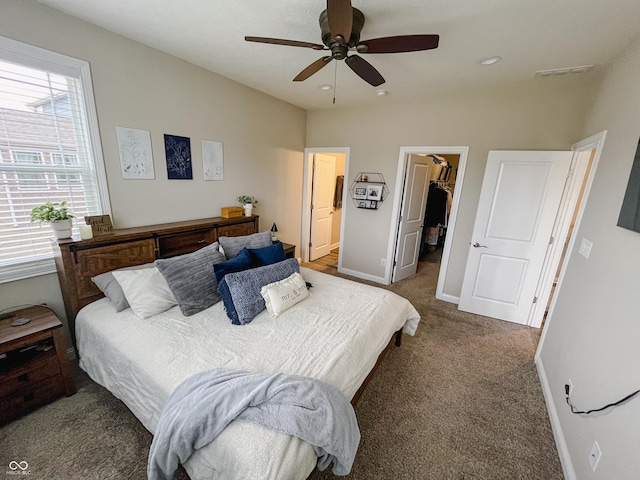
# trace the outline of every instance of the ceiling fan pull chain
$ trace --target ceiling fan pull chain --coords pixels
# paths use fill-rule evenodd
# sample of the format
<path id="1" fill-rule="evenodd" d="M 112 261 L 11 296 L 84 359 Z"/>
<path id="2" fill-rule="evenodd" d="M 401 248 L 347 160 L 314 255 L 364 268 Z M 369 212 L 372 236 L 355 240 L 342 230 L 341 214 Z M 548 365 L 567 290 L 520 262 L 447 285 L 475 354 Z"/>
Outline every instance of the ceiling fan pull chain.
<path id="1" fill-rule="evenodd" d="M 335 63 L 334 75 L 334 79 L 333 98 L 333 104 L 335 104 L 336 98 L 335 91 L 336 93 L 336 84 L 337 72 L 337 68 L 338 62 Z"/>

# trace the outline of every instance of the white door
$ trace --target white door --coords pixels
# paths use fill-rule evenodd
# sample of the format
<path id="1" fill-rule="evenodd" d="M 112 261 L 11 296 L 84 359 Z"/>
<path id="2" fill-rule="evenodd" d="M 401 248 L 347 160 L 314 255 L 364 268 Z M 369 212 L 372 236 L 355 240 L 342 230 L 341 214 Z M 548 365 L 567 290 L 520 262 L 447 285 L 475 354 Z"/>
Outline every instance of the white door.
<path id="1" fill-rule="evenodd" d="M 312 191 L 311 202 L 311 228 L 310 237 L 311 241 L 310 252 L 310 262 L 330 253 L 331 247 L 333 203 L 334 192 L 336 177 L 335 173 L 336 169 L 336 158 L 333 156 L 317 153 L 315 153 L 313 163 Z"/>
<path id="2" fill-rule="evenodd" d="M 401 212 L 392 281 L 396 282 L 416 273 L 419 259 L 420 247 L 424 225 L 424 217 L 429 187 L 430 170 L 433 163 L 432 158 L 409 154 L 407 163 Z"/>
<path id="3" fill-rule="evenodd" d="M 465 311 L 522 324 L 526 324 L 529 312 L 534 302 L 534 294 L 541 272 L 572 158 L 572 152 L 556 151 L 491 151 L 488 157 L 460 298 L 459 309 Z"/>

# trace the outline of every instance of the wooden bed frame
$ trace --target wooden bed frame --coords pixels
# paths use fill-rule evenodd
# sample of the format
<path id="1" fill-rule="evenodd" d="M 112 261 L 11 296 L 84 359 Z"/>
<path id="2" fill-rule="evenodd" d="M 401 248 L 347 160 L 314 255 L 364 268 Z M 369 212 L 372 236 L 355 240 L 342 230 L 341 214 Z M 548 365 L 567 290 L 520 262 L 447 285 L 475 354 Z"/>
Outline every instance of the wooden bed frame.
<path id="1" fill-rule="evenodd" d="M 259 217 L 254 215 L 250 217 L 224 218 L 220 217 L 114 230 L 113 233 L 84 240 L 74 237 L 70 239 L 52 240 L 55 261 L 73 344 L 77 351 L 75 332 L 75 319 L 79 310 L 86 305 L 104 296 L 92 281 L 92 277 L 111 270 L 148 263 L 161 258 L 167 258 L 192 252 L 213 243 L 221 236 L 243 236 L 259 232 Z M 394 341 L 396 346 L 400 347 L 402 330 L 398 330 L 392 337 L 388 345 L 380 354 L 374 367 L 350 402 L 355 405 Z"/>

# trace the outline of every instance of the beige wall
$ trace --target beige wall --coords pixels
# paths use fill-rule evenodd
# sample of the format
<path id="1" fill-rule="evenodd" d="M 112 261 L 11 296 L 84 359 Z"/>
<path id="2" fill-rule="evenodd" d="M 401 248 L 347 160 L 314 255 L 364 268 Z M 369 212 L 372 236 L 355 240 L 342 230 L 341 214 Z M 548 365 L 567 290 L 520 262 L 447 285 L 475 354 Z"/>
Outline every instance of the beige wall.
<path id="1" fill-rule="evenodd" d="M 469 243 L 487 155 L 490 149 L 568 149 L 580 137 L 586 112 L 592 101 L 594 77 L 542 79 L 532 87 L 513 84 L 490 89 L 457 93 L 440 93 L 430 98 L 417 99 L 409 104 L 395 104 L 388 102 L 394 96 L 381 97 L 381 104 L 369 107 L 319 110 L 308 113 L 307 147 L 350 147 L 348 183 L 358 171 L 379 172 L 383 174 L 390 192 L 384 203 L 375 212 L 359 210 L 349 203 L 344 207 L 345 227 L 343 233 L 342 268 L 362 272 L 371 277 L 384 278 L 384 269 L 379 262 L 387 254 L 400 146 L 470 146 L 469 155 L 444 290 L 444 294 L 459 297 Z"/>
<path id="2" fill-rule="evenodd" d="M 117 228 L 217 216 L 221 207 L 236 204 L 235 198 L 244 193 L 258 198 L 261 230 L 266 230 L 277 220 L 279 238 L 289 243 L 300 245 L 303 162 L 306 122 L 306 111 L 209 72 L 186 62 L 33 2 L 8 0 L 1 3 L 0 35 L 85 60 L 90 63 L 112 210 L 112 220 Z M 116 125 L 151 131 L 156 180 L 122 180 L 115 134 Z M 45 301 L 57 306 L 62 304 L 55 274 L 2 286 L 2 305 L 11 305 L 16 297 L 22 302 Z M 167 180 L 163 142 L 164 133 L 191 137 L 193 180 Z M 222 141 L 224 150 L 224 181 L 204 181 L 201 151 L 202 139 Z M 16 292 L 15 296 L 3 296 L 10 291 Z M 63 317 L 62 307 L 55 309 Z"/>
<path id="3" fill-rule="evenodd" d="M 602 154 L 577 237 L 577 243 L 570 253 L 570 261 L 541 343 L 539 363 L 547 374 L 542 380 L 552 398 L 551 402 L 567 447 L 566 463 L 575 475 L 566 478 L 593 479 L 640 479 L 640 397 L 604 413 L 588 416 L 570 414 L 565 402 L 563 386 L 570 379 L 573 385 L 572 400 L 582 409 L 597 408 L 619 399 L 640 388 L 640 234 L 616 226 L 617 221 L 640 134 L 640 38 L 625 53 L 607 72 L 581 137 L 585 137 L 603 130 L 608 131 Z M 594 441 L 598 441 L 603 453 L 596 473 L 591 471 L 587 459 Z M 576 254 L 581 238 L 592 240 L 593 246 L 589 259 Z"/>

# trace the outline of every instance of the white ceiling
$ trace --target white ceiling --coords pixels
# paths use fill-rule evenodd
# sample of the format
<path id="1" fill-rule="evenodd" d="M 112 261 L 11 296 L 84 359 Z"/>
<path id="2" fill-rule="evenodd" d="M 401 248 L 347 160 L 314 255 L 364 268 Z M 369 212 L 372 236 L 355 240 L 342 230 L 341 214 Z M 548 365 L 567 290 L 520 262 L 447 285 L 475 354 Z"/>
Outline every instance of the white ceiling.
<path id="1" fill-rule="evenodd" d="M 376 89 L 358 78 L 343 61 L 334 61 L 304 82 L 291 81 L 305 67 L 327 53 L 304 48 L 244 42 L 244 35 L 271 37 L 321 43 L 318 17 L 327 4 L 324 0 L 39 0 L 44 4 L 155 48 L 306 109 L 331 108 L 334 91 L 320 91 L 320 84 L 333 84 L 337 74 L 336 106 L 350 106 L 395 99 L 412 98 L 441 90 L 516 81 L 554 81 L 558 78 L 534 79 L 535 71 L 594 64 L 591 76 L 616 57 L 640 32 L 640 0 L 352 0 L 352 5 L 364 13 L 366 19 L 360 40 L 387 36 L 413 34 L 440 34 L 440 46 L 436 50 L 396 54 L 371 54 L 362 56 L 380 71 L 387 83 Z M 491 67 L 477 65 L 478 59 L 497 54 L 504 60 Z M 389 97 L 375 96 L 378 88 L 389 90 Z"/>

